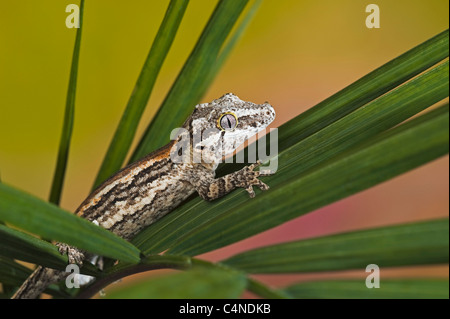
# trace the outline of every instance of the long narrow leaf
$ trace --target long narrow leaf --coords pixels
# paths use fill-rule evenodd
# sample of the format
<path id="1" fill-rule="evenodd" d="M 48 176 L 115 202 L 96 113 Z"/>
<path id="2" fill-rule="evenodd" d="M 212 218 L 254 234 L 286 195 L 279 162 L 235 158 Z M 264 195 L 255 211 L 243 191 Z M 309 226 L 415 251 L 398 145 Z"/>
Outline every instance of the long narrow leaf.
<path id="1" fill-rule="evenodd" d="M 277 273 L 329 271 L 347 269 L 364 269 L 369 264 L 377 264 L 381 270 L 385 267 L 411 265 L 448 263 L 449 259 L 449 218 L 437 220 L 377 228 L 296 241 L 263 247 L 238 254 L 221 262 L 226 265 L 250 273 Z"/>
<path id="2" fill-rule="evenodd" d="M 373 143 L 367 143 L 365 147 L 357 148 L 302 175 L 286 179 L 274 189 L 260 196 L 259 200 L 253 201 L 248 200 L 193 230 L 180 238 L 180 243 L 169 250 L 170 253 L 177 254 L 196 255 L 237 241 L 275 226 L 323 206 L 366 189 L 428 162 L 448 153 L 448 126 L 449 122 L 447 105 L 425 116 L 426 120 L 419 118 L 395 129 L 383 138 L 375 138 Z"/>
<path id="3" fill-rule="evenodd" d="M 83 20 L 84 0 L 81 0 L 79 12 L 79 27 L 76 32 L 76 36 L 72 59 L 69 83 L 67 95 L 63 126 L 59 148 L 56 167 L 55 169 L 53 181 L 50 193 L 49 201 L 58 205 L 60 201 L 62 189 L 64 181 L 69 151 L 74 119 L 75 102 L 78 71 L 78 67 L 80 51 Z"/>
<path id="4" fill-rule="evenodd" d="M 60 241 L 97 254 L 122 260 L 132 262 L 138 262 L 140 253 L 138 249 L 128 242 L 110 232 L 87 221 L 63 210 L 54 205 L 41 200 L 4 184 L 0 184 L 0 220 L 8 223 L 17 227 L 52 240 Z"/>
<path id="5" fill-rule="evenodd" d="M 128 152 L 135 134 L 138 124 L 150 96 L 160 70 L 172 44 L 188 3 L 188 0 L 172 0 L 169 5 L 168 9 L 153 43 L 127 105 L 104 159 L 94 184 L 94 188 L 115 172 L 119 170 Z"/>
<path id="6" fill-rule="evenodd" d="M 169 141 L 170 133 L 173 129 L 180 126 L 188 116 L 201 97 L 205 88 L 205 81 L 209 79 L 209 73 L 213 70 L 217 57 L 224 42 L 232 28 L 248 1 L 249 0 L 220 0 L 194 48 L 174 83 L 153 120 L 147 128 L 137 147 L 132 156 L 130 161 L 134 161 L 142 157 L 152 151 L 162 146 Z"/>
<path id="7" fill-rule="evenodd" d="M 449 299 L 449 284 L 448 280 L 438 279 L 382 279 L 380 283 L 380 288 L 367 288 L 364 280 L 332 280 L 312 282 L 306 282 L 293 285 L 283 290 L 283 292 L 289 295 L 293 298 L 318 299 L 414 299 Z"/>

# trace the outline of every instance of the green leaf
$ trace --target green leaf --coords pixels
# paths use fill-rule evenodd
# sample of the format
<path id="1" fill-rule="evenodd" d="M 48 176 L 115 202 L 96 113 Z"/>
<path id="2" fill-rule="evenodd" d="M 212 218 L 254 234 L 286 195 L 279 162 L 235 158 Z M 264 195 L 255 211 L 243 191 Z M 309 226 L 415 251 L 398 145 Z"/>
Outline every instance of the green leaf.
<path id="1" fill-rule="evenodd" d="M 172 0 L 168 8 L 140 74 L 122 117 L 114 135 L 97 176 L 94 187 L 98 186 L 102 182 L 115 172 L 119 170 L 128 152 L 136 132 L 137 127 L 150 96 L 157 77 L 174 39 L 180 23 L 182 19 L 188 3 L 188 0 Z"/>
<path id="2" fill-rule="evenodd" d="M 448 29 L 376 69 L 350 85 L 308 110 L 283 125 L 279 135 L 279 150 L 283 150 L 288 147 L 319 131 L 325 127 L 382 95 L 412 78 L 449 56 L 449 31 Z"/>
<path id="3" fill-rule="evenodd" d="M 281 151 L 278 155 L 279 168 L 275 175 L 265 178 L 266 182 L 272 187 L 271 191 L 258 195 L 256 199 L 249 200 L 247 194 L 243 190 L 238 190 L 212 203 L 204 202 L 199 197 L 187 203 L 139 234 L 133 241 L 144 253 L 151 253 L 160 252 L 174 245 L 179 246 L 171 252 L 180 252 L 183 247 L 188 248 L 191 243 L 185 242 L 185 237 L 201 228 L 206 230 L 214 220 L 226 215 L 231 215 L 245 205 L 250 211 L 262 214 L 269 209 L 260 207 L 254 210 L 254 206 L 266 198 L 274 201 L 268 207 L 273 207 L 279 200 L 274 196 L 269 195 L 279 188 L 295 190 L 285 182 L 301 175 L 359 144 L 363 143 L 378 134 L 397 125 L 410 117 L 442 99 L 448 96 L 448 62 L 435 67 L 403 85 L 334 122 L 316 133 Z M 255 227 L 247 227 L 247 236 L 257 233 L 252 231 Z M 285 126 L 279 128 L 281 137 Z M 280 218 L 278 224 L 289 220 Z M 216 234 L 220 236 L 223 231 L 221 228 Z M 197 241 L 195 245 L 200 245 L 202 241 Z M 291 218 L 297 217 L 298 215 L 291 214 Z M 309 196 L 315 196 L 315 194 L 309 192 Z M 314 190 L 319 194 L 324 191 Z M 292 198 L 301 198 L 296 195 Z M 284 142 L 280 139 L 279 144 Z"/>
<path id="4" fill-rule="evenodd" d="M 96 254 L 131 262 L 138 262 L 140 253 L 138 249 L 128 242 L 108 231 L 90 222 L 65 211 L 52 204 L 43 201 L 37 198 L 18 190 L 4 184 L 0 184 L 0 220 L 8 223 L 14 226 L 49 239 L 69 244 Z"/>
<path id="5" fill-rule="evenodd" d="M 17 286 L 22 284 L 32 272 L 31 270 L 27 268 L 8 258 L 2 257 L 0 255 L 0 283 L 8 285 L 12 285 Z"/>
<path id="6" fill-rule="evenodd" d="M 438 279 L 382 279 L 380 283 L 380 288 L 367 288 L 364 280 L 334 280 L 306 282 L 293 285 L 283 290 L 283 292 L 289 295 L 293 298 L 318 299 L 342 299 L 346 298 L 351 299 L 449 299 L 449 284 L 448 280 Z"/>
<path id="7" fill-rule="evenodd" d="M 131 163 L 144 156 L 154 150 L 162 146 L 169 141 L 170 133 L 174 128 L 180 127 L 192 111 L 194 106 L 198 103 L 207 86 L 205 82 L 210 79 L 209 75 L 213 70 L 217 57 L 224 42 L 242 11 L 249 0 L 220 0 L 202 33 L 198 41 L 153 120 L 147 128 L 130 160 Z"/>
<path id="8" fill-rule="evenodd" d="M 381 268 L 395 266 L 448 263 L 449 259 L 449 218 L 444 219 L 363 230 L 290 242 L 260 248 L 241 253 L 221 262 L 226 265 L 250 273 L 279 273 L 327 271 L 349 269 L 364 269 L 369 264 L 376 264 Z"/>
<path id="9" fill-rule="evenodd" d="M 78 71 L 78 67 L 80 51 L 83 18 L 84 4 L 84 0 L 81 0 L 79 10 L 79 27 L 76 32 L 76 36 L 72 60 L 68 90 L 66 99 L 66 103 L 64 119 L 56 166 L 53 179 L 49 200 L 51 203 L 59 204 L 63 185 L 69 152 L 71 136 L 73 128 L 75 104 L 76 90 Z"/>
<path id="10" fill-rule="evenodd" d="M 449 137 L 448 131 L 449 117 L 447 105 L 394 129 L 383 136 L 377 137 L 363 145 L 352 150 L 300 175 L 292 174 L 292 170 L 284 172 L 291 178 L 284 176 L 284 180 L 271 190 L 259 196 L 259 200 L 250 200 L 242 201 L 238 207 L 229 203 L 230 208 L 220 215 L 189 232 L 180 238 L 178 243 L 168 250 L 169 253 L 178 254 L 195 255 L 221 247 L 265 230 L 304 214 L 378 184 L 448 153 L 449 147 L 448 143 Z M 243 196 L 228 199 L 239 201 Z"/>
<path id="11" fill-rule="evenodd" d="M 30 235 L 0 224 L 0 256 L 7 257 L 41 265 L 52 268 L 62 268 L 66 266 L 68 262 L 67 256 L 64 256 L 59 253 L 57 247 L 47 242 Z"/>
<path id="12" fill-rule="evenodd" d="M 206 267 L 200 267 L 185 272 L 147 280 L 116 290 L 110 292 L 106 291 L 106 297 L 112 299 L 128 299 L 141 298 L 164 299 L 207 299 L 238 298 L 244 290 L 246 285 L 246 276 L 236 271 Z"/>

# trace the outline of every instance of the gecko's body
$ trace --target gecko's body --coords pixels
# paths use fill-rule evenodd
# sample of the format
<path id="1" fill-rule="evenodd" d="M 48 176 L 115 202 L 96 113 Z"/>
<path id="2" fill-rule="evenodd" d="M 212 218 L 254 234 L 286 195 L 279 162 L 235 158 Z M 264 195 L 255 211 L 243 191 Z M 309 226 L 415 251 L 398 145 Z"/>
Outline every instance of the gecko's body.
<path id="1" fill-rule="evenodd" d="M 170 150 L 173 142 L 150 154 L 122 170 L 97 188 L 80 206 L 76 214 L 91 221 L 125 239 L 130 239 L 144 227 L 152 223 L 170 211 L 193 193 L 195 189 L 187 182 L 182 179 L 182 172 L 170 158 Z"/>
<path id="2" fill-rule="evenodd" d="M 106 229 L 127 240 L 132 238 L 145 227 L 151 224 L 171 211 L 196 191 L 204 200 L 213 200 L 226 194 L 239 187 L 245 188 L 253 198 L 253 185 L 265 190 L 269 187 L 259 180 L 260 172 L 252 170 L 258 165 L 254 164 L 220 178 L 215 178 L 215 170 L 222 157 L 231 153 L 247 139 L 266 127 L 274 120 L 275 113 L 272 107 L 266 103 L 260 105 L 243 101 L 234 95 L 229 93 L 211 103 L 199 104 L 185 123 L 176 140 L 121 170 L 97 188 L 76 210 L 76 214 Z M 67 276 L 66 272 L 45 268 L 39 266 L 17 291 L 13 298 L 36 298 L 49 284 Z M 85 259 L 84 253 L 76 248 L 63 244 L 58 244 L 61 252 L 68 254 L 70 263 L 82 264 Z M 180 162 L 174 160 L 172 154 L 187 151 L 189 160 Z M 191 143 L 187 149 L 180 146 L 183 138 L 190 138 Z M 194 135 L 200 132 L 209 132 L 196 140 Z M 223 147 L 224 152 L 216 153 L 219 146 Z M 195 162 L 192 158 L 201 158 L 201 162 Z M 227 140 L 234 140 L 226 145 Z"/>

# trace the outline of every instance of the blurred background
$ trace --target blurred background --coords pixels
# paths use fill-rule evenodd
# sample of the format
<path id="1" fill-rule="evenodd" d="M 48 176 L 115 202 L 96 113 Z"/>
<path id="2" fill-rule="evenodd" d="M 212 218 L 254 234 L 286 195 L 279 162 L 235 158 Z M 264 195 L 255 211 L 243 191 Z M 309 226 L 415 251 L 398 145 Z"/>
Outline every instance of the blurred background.
<path id="1" fill-rule="evenodd" d="M 247 31 L 202 101 L 207 102 L 231 91 L 242 99 L 260 103 L 268 100 L 277 110 L 277 117 L 271 127 L 277 127 L 395 57 L 449 27 L 448 0 L 378 0 L 371 2 L 356 0 L 285 0 L 279 1 L 265 0 Z M 2 181 L 47 200 L 49 194 L 60 136 L 72 53 L 76 31 L 65 27 L 66 5 L 79 0 L 18 0 L 2 2 L 0 14 L 0 175 Z M 169 1 L 132 0 L 128 1 L 86 0 L 76 101 L 75 123 L 67 173 L 61 206 L 73 212 L 88 194 L 105 153 L 167 7 Z M 201 256 L 209 260 L 219 260 L 246 249 L 285 241 L 359 229 L 449 216 L 449 162 L 447 156 L 406 174 L 241 242 Z M 138 137 L 156 111 L 194 45 L 216 4 L 209 0 L 191 0 L 172 48 L 164 64 L 140 126 Z M 448 277 L 448 266 L 431 266 L 385 269 L 381 271 L 381 276 L 412 277 Z M 334 273 L 317 274 L 257 276 L 263 281 L 277 287 L 299 280 L 336 277 Z M 365 6 L 375 2 L 380 8 L 380 29 L 367 29 Z M 347 277 L 365 277 L 364 269 L 338 274 Z M 161 272 L 153 272 L 125 279 L 130 282 L 138 276 L 150 276 Z"/>

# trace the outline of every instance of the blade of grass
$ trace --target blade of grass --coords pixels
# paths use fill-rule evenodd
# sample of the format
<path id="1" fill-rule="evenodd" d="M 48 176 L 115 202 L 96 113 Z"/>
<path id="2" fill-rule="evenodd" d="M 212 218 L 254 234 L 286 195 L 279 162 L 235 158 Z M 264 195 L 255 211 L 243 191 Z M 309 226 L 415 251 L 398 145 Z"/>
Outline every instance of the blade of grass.
<path id="1" fill-rule="evenodd" d="M 49 201 L 55 204 L 59 205 L 64 181 L 70 146 L 71 137 L 73 129 L 74 115 L 75 106 L 76 88 L 78 72 L 78 67 L 80 51 L 81 39 L 83 20 L 84 0 L 81 0 L 79 12 L 79 27 L 76 32 L 75 42 L 72 59 L 68 89 L 67 93 L 65 110 L 63 126 L 59 148 L 56 166 L 50 193 Z"/>
<path id="2" fill-rule="evenodd" d="M 44 237 L 50 239 L 66 243 L 99 255 L 110 257 L 135 263 L 139 261 L 140 252 L 137 248 L 125 240 L 102 228 L 79 217 L 67 212 L 52 204 L 43 201 L 35 197 L 13 188 L 4 184 L 0 184 L 0 220 L 19 228 Z"/>
<path id="3" fill-rule="evenodd" d="M 297 176 L 360 143 L 400 123 L 411 116 L 442 99 L 448 95 L 448 62 L 434 68 L 396 89 L 328 126 L 315 134 L 280 152 L 278 156 L 279 168 L 276 174 L 267 178 L 267 182 L 274 189 L 284 185 L 286 180 L 293 176 Z M 139 234 L 133 241 L 144 253 L 151 253 L 163 251 L 181 240 L 182 236 L 207 223 L 223 213 L 232 211 L 245 204 L 249 201 L 245 193 L 238 190 L 212 203 L 207 203 L 197 198 L 184 205 Z M 251 201 L 260 201 L 259 197 L 267 194 L 261 194 Z"/>
<path id="4" fill-rule="evenodd" d="M 398 225 L 344 233 L 302 240 L 273 245 L 247 251 L 231 257 L 221 262 L 226 265 L 250 273 L 283 273 L 329 271 L 349 269 L 364 269 L 369 264 L 377 264 L 380 268 L 396 266 L 448 263 L 449 259 L 449 219 L 436 220 Z"/>
<path id="5" fill-rule="evenodd" d="M 449 299 L 449 284 L 448 280 L 440 279 L 383 279 L 380 284 L 380 288 L 367 289 L 364 280 L 332 280 L 307 282 L 296 284 L 282 290 L 285 293 L 293 298 L 318 299 L 413 299 Z"/>
<path id="6" fill-rule="evenodd" d="M 205 83 L 209 78 L 208 74 L 212 71 L 221 47 L 239 16 L 249 0 L 230 1 L 228 0 L 220 0 L 202 33 L 198 41 L 158 111 L 153 120 L 149 125 L 141 139 L 130 160 L 132 162 L 142 157 L 151 151 L 160 147 L 169 141 L 170 133 L 173 129 L 181 125 L 191 112 L 193 108 L 199 101 L 206 87 Z"/>
<path id="7" fill-rule="evenodd" d="M 163 63 L 169 51 L 188 4 L 188 0 L 171 0 L 165 15 L 137 81 L 126 107 L 101 166 L 94 184 L 94 188 L 100 184 L 121 167 L 132 143 L 139 121 L 146 106 Z"/>
<path id="8" fill-rule="evenodd" d="M 423 116 L 426 120 L 420 117 L 396 128 L 381 138 L 375 137 L 373 142 L 368 142 L 362 147 L 358 147 L 303 174 L 286 179 L 275 188 L 259 196 L 258 200 L 252 201 L 248 200 L 201 225 L 179 238 L 179 242 L 167 251 L 173 254 L 195 255 L 221 247 L 273 227 L 294 218 L 351 195 L 406 172 L 448 153 L 448 105 Z"/>

